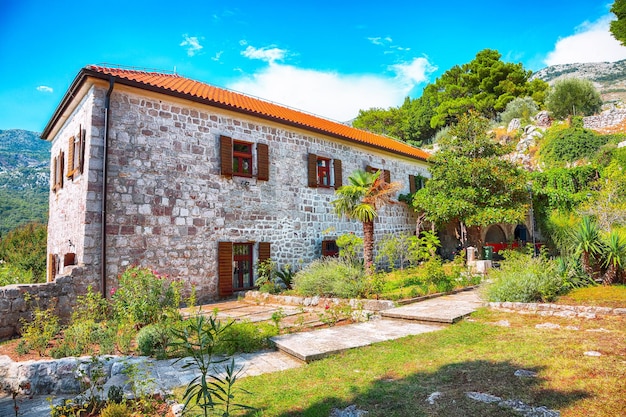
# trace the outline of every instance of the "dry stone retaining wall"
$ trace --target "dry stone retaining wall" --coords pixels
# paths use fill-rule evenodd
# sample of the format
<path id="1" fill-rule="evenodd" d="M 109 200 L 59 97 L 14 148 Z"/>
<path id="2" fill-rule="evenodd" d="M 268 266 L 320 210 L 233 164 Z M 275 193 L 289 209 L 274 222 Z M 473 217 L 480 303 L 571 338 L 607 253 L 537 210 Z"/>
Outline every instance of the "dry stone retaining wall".
<path id="1" fill-rule="evenodd" d="M 492 308 L 504 311 L 511 311 L 528 314 L 536 314 L 544 316 L 571 317 L 594 318 L 599 315 L 611 315 L 626 316 L 626 308 L 615 308 L 592 306 L 581 306 L 563 305 L 547 303 L 532 303 L 510 302 L 492 302 L 488 304 Z"/>

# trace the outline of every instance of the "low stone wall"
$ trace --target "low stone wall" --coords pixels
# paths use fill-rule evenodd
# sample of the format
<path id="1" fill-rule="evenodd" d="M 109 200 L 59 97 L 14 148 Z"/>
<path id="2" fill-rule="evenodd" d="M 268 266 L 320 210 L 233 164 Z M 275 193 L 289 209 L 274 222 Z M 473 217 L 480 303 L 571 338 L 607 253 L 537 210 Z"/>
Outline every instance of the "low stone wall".
<path id="1" fill-rule="evenodd" d="M 597 130 L 614 126 L 622 122 L 626 119 L 626 109 L 610 109 L 612 110 L 607 110 L 598 115 L 583 117 L 584 128 L 591 129 Z"/>
<path id="2" fill-rule="evenodd" d="M 37 284 L 19 284 L 0 287 L 0 341 L 9 339 L 19 334 L 22 320 L 31 320 L 32 316 L 31 312 L 37 306 L 43 310 L 53 306 L 62 323 L 67 322 L 71 315 L 78 291 L 74 284 L 77 277 L 82 275 L 82 268 L 73 268 L 69 275 L 57 277 L 54 282 Z"/>
<path id="3" fill-rule="evenodd" d="M 347 300 L 338 298 L 326 298 L 317 296 L 311 297 L 291 296 L 275 295 L 266 293 L 262 293 L 258 291 L 246 291 L 244 298 L 246 302 L 255 303 L 265 303 L 283 305 L 291 305 L 309 307 L 337 305 Z M 348 302 L 351 307 L 356 310 L 361 310 L 373 312 L 377 312 L 396 307 L 396 305 L 393 301 L 385 300 L 353 299 L 349 299 Z"/>
<path id="4" fill-rule="evenodd" d="M 615 308 L 591 306 L 581 306 L 563 305 L 547 303 L 532 303 L 510 302 L 492 302 L 488 304 L 492 308 L 503 311 L 511 311 L 526 314 L 536 314 L 544 316 L 594 318 L 600 315 L 614 315 L 626 317 L 626 308 Z"/>

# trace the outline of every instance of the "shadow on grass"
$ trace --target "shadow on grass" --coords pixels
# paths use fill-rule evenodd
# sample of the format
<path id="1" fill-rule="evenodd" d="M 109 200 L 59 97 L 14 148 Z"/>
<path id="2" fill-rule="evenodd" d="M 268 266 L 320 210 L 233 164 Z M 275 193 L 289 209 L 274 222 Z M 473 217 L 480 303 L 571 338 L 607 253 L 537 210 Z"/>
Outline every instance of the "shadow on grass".
<path id="1" fill-rule="evenodd" d="M 363 389 L 354 386 L 349 401 L 335 397 L 329 391 L 329 396 L 305 408 L 279 414 L 280 417 L 305 416 L 328 417 L 333 408 L 343 409 L 354 404 L 357 408 L 368 412 L 367 417 L 390 416 L 466 416 L 499 417 L 505 416 L 518 417 L 526 414 L 514 412 L 512 408 L 495 403 L 485 403 L 468 398 L 467 392 L 477 392 L 499 397 L 503 400 L 518 400 L 531 407 L 544 406 L 548 409 L 557 410 L 591 395 L 582 391 L 557 391 L 543 388 L 544 380 L 540 377 L 521 377 L 513 375 L 521 368 L 508 362 L 469 361 L 446 365 L 433 372 L 422 372 L 399 378 L 391 371 Z M 440 393 L 431 403 L 427 400 L 435 391 Z M 526 368 L 526 370 L 540 373 L 543 369 L 533 368 Z"/>

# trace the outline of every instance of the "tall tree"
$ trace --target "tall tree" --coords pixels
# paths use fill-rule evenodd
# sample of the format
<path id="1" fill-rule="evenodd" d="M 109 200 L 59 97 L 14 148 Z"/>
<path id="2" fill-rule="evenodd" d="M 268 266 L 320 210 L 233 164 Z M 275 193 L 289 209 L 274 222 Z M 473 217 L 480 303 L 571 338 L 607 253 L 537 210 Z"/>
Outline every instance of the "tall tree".
<path id="1" fill-rule="evenodd" d="M 509 150 L 496 142 L 487 134 L 489 121 L 473 112 L 460 117 L 458 123 L 450 129 L 450 134 L 440 140 L 441 150 L 431 157 L 431 178 L 422 189 L 415 194 L 413 204 L 416 211 L 425 213 L 427 219 L 440 226 L 451 223 L 459 223 L 462 245 L 466 245 L 466 227 L 473 227 L 475 234 L 468 239 L 473 243 L 478 243 L 478 233 L 482 227 L 498 223 L 516 223 L 524 220 L 528 209 L 528 194 L 525 187 L 525 176 L 522 170 L 502 157 Z"/>
<path id="2" fill-rule="evenodd" d="M 364 260 L 366 273 L 371 274 L 373 270 L 374 226 L 374 220 L 377 216 L 380 208 L 391 203 L 391 196 L 400 189 L 400 184 L 395 182 L 387 183 L 380 176 L 382 171 L 373 173 L 357 170 L 348 178 L 349 184 L 341 187 L 335 191 L 337 198 L 332 203 L 338 216 L 344 216 L 362 222 L 363 226 Z"/>
<path id="3" fill-rule="evenodd" d="M 610 30 L 613 35 L 622 45 L 626 46 L 626 0 L 615 0 L 610 10 L 613 13 L 617 16 L 617 20 L 610 22 Z"/>

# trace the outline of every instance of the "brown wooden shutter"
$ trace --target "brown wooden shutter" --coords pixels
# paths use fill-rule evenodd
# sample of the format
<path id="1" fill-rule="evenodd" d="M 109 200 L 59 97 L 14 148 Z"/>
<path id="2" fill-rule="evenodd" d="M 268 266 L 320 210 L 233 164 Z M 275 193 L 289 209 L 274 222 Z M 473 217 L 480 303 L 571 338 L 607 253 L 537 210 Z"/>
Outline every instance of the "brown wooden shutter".
<path id="1" fill-rule="evenodd" d="M 49 254 L 48 267 L 48 282 L 51 282 L 55 280 L 56 274 L 56 259 L 54 254 Z"/>
<path id="2" fill-rule="evenodd" d="M 261 263 L 265 261 L 270 258 L 271 258 L 271 246 L 270 242 L 259 242 L 259 260 L 258 258 L 259 263 Z"/>
<path id="3" fill-rule="evenodd" d="M 220 297 L 224 297 L 232 295 L 233 291 L 232 283 L 233 279 L 233 244 L 230 242 L 218 242 L 218 292 Z"/>
<path id="4" fill-rule="evenodd" d="M 343 185 L 342 180 L 342 164 L 341 160 L 337 159 L 333 159 L 334 177 L 334 188 L 336 189 L 342 186 Z"/>
<path id="5" fill-rule="evenodd" d="M 413 175 L 409 175 L 409 183 L 410 193 L 413 194 L 417 191 L 416 186 L 416 177 Z"/>
<path id="6" fill-rule="evenodd" d="M 383 170 L 383 178 L 386 183 L 391 183 L 390 171 L 388 170 Z"/>
<path id="7" fill-rule="evenodd" d="M 258 180 L 269 181 L 269 148 L 267 144 L 257 143 L 257 156 L 258 174 L 257 176 Z"/>
<path id="8" fill-rule="evenodd" d="M 53 160 L 51 169 L 52 183 L 52 189 L 55 193 L 57 189 L 57 182 L 58 164 L 57 157 L 54 157 Z"/>
<path id="9" fill-rule="evenodd" d="M 64 157 L 64 152 L 60 152 L 59 159 L 59 166 L 60 164 L 59 171 L 59 178 L 58 176 L 59 182 L 59 188 L 63 189 L 64 181 L 64 174 L 65 170 Z"/>
<path id="10" fill-rule="evenodd" d="M 229 177 L 232 177 L 233 173 L 233 156 L 232 151 L 233 147 L 232 142 L 232 138 L 225 136 L 220 136 L 220 145 L 221 167 L 221 175 Z"/>
<path id="11" fill-rule="evenodd" d="M 79 161 L 78 168 L 80 173 L 82 174 L 84 169 L 85 148 L 86 134 L 86 130 L 82 129 L 82 125 L 79 133 L 80 137 L 79 152 Z"/>
<path id="12" fill-rule="evenodd" d="M 369 165 L 367 165 L 365 169 L 366 172 L 371 173 L 376 173 L 378 170 Z"/>
<path id="13" fill-rule="evenodd" d="M 316 188 L 318 186 L 317 181 L 317 155 L 310 153 L 308 155 L 308 186 Z"/>
<path id="14" fill-rule="evenodd" d="M 72 136 L 69 138 L 68 155 L 68 167 L 67 176 L 68 178 L 72 178 L 74 173 L 74 156 L 75 138 L 76 137 Z"/>

